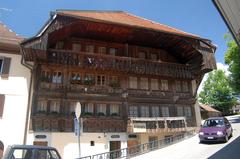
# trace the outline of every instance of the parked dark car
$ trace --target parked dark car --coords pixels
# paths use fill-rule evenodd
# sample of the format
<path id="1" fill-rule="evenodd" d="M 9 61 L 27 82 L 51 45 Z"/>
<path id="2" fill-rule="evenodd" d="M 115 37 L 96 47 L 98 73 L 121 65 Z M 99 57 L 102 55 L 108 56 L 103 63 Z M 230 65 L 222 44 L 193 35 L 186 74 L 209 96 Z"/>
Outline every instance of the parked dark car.
<path id="1" fill-rule="evenodd" d="M 228 142 L 228 140 L 232 135 L 233 130 L 231 125 L 228 120 L 224 117 L 215 117 L 211 118 L 208 118 L 201 127 L 200 131 L 199 132 L 199 136 L 200 142 L 211 141 L 217 141 Z"/>
<path id="2" fill-rule="evenodd" d="M 46 146 L 27 145 L 12 145 L 7 148 L 3 157 L 3 159 L 61 159 L 61 158 L 58 152 L 55 148 Z"/>

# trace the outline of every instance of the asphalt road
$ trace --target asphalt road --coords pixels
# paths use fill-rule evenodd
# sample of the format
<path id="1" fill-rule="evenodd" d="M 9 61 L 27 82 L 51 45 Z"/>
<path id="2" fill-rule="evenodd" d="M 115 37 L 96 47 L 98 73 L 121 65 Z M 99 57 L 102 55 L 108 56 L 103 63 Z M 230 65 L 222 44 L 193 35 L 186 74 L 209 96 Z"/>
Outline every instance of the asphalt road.
<path id="1" fill-rule="evenodd" d="M 232 123 L 233 131 L 233 138 L 229 139 L 228 143 L 215 143 L 201 144 L 199 143 L 198 134 L 193 137 L 179 143 L 169 146 L 165 148 L 153 151 L 149 153 L 144 154 L 140 156 L 134 157 L 134 159 L 240 159 L 240 116 L 236 116 L 238 117 L 230 117 L 234 123 Z"/>

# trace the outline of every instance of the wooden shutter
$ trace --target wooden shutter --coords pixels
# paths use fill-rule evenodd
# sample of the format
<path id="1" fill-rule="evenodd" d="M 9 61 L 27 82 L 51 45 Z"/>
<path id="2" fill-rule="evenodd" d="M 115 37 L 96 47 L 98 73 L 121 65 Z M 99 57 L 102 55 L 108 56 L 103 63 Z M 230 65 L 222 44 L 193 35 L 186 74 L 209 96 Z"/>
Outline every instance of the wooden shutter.
<path id="1" fill-rule="evenodd" d="M 10 66 L 11 58 L 8 58 L 4 57 L 3 64 L 2 72 L 1 76 L 2 78 L 6 78 L 6 80 L 9 76 L 9 74 Z"/>
<path id="2" fill-rule="evenodd" d="M 2 117 L 4 108 L 5 99 L 5 95 L 1 94 L 0 95 L 0 117 Z"/>

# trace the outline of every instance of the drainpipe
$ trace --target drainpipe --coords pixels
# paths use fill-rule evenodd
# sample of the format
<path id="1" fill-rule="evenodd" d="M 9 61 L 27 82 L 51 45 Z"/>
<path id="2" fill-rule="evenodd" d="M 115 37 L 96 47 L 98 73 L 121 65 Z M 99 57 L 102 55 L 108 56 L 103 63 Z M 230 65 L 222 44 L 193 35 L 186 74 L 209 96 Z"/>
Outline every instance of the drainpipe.
<path id="1" fill-rule="evenodd" d="M 20 45 L 22 55 L 21 60 L 21 64 L 30 70 L 30 85 L 28 91 L 28 101 L 26 115 L 25 119 L 26 119 L 25 121 L 24 132 L 23 145 L 26 145 L 27 140 L 27 136 L 28 128 L 30 117 L 31 103 L 30 105 L 31 100 L 32 86 L 32 80 L 33 66 L 27 63 L 24 59 L 24 55 L 25 53 L 22 45 Z"/>

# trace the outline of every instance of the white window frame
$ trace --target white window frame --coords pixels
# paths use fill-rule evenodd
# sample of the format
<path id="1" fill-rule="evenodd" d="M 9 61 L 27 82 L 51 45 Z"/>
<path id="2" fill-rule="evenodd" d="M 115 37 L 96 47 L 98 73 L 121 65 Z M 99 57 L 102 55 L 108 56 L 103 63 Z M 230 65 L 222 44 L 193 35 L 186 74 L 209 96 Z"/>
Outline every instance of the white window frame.
<path id="1" fill-rule="evenodd" d="M 184 109 L 184 115 L 188 118 L 192 117 L 192 111 L 190 106 L 185 106 Z"/>
<path id="2" fill-rule="evenodd" d="M 54 101 L 54 100 L 50 102 L 50 113 L 55 112 L 60 113 L 60 103 L 61 105 L 60 101 Z"/>
<path id="3" fill-rule="evenodd" d="M 73 43 L 72 46 L 72 51 L 79 52 L 81 51 L 82 45 L 79 43 Z"/>
<path id="4" fill-rule="evenodd" d="M 177 92 L 181 92 L 182 90 L 181 86 L 182 82 L 180 81 L 175 81 L 176 89 Z"/>
<path id="5" fill-rule="evenodd" d="M 159 117 L 160 115 L 159 106 L 152 106 L 151 110 L 152 108 L 152 117 Z"/>
<path id="6" fill-rule="evenodd" d="M 115 113 L 118 114 L 119 114 L 119 105 L 117 104 L 110 104 L 110 115 Z"/>
<path id="7" fill-rule="evenodd" d="M 117 50 L 117 48 L 109 48 L 109 55 L 116 56 Z M 114 50 L 114 51 L 113 52 L 113 50 Z"/>
<path id="8" fill-rule="evenodd" d="M 166 91 L 168 91 L 169 87 L 168 89 L 168 80 L 161 80 L 161 90 Z"/>
<path id="9" fill-rule="evenodd" d="M 161 107 L 162 112 L 162 116 L 165 117 L 169 117 L 170 116 L 169 111 L 169 107 L 165 106 Z"/>
<path id="10" fill-rule="evenodd" d="M 187 81 L 182 81 L 182 91 L 184 92 L 188 92 L 189 90 L 189 86 Z"/>
<path id="11" fill-rule="evenodd" d="M 107 48 L 104 46 L 99 46 L 98 49 L 98 53 L 101 54 L 106 54 L 107 52 Z"/>
<path id="12" fill-rule="evenodd" d="M 106 85 L 106 76 L 104 75 L 97 75 L 96 82 L 97 85 L 104 86 Z M 98 81 L 99 79 L 100 77 L 100 81 Z M 100 82 L 100 83 L 99 84 L 99 82 Z"/>
<path id="13" fill-rule="evenodd" d="M 159 86 L 158 79 L 151 79 L 151 90 L 159 90 Z"/>
<path id="14" fill-rule="evenodd" d="M 182 116 L 180 117 L 184 116 L 184 107 L 182 106 L 177 106 L 177 116 Z"/>
<path id="15" fill-rule="evenodd" d="M 129 88 L 133 89 L 137 89 L 137 77 L 129 77 Z"/>
<path id="16" fill-rule="evenodd" d="M 140 78 L 140 88 L 146 90 L 148 90 L 148 78 Z"/>
<path id="17" fill-rule="evenodd" d="M 141 106 L 141 117 L 149 117 L 149 106 Z"/>
<path id="18" fill-rule="evenodd" d="M 106 115 L 106 110 L 107 106 L 108 105 L 104 104 L 100 103 L 102 104 L 97 104 L 97 113 L 104 113 L 102 114 Z"/>
<path id="19" fill-rule="evenodd" d="M 94 50 L 95 46 L 90 44 L 86 45 L 86 52 L 89 53 L 94 53 Z"/>
<path id="20" fill-rule="evenodd" d="M 42 111 L 47 112 L 47 100 L 40 100 L 39 102 L 38 100 L 38 105 L 37 110 L 38 112 Z"/>
<path id="21" fill-rule="evenodd" d="M 129 106 L 129 117 L 138 117 L 138 107 L 136 106 Z"/>
<path id="22" fill-rule="evenodd" d="M 94 109 L 94 104 L 92 103 L 86 103 L 84 108 L 84 112 L 87 113 L 93 113 Z"/>

